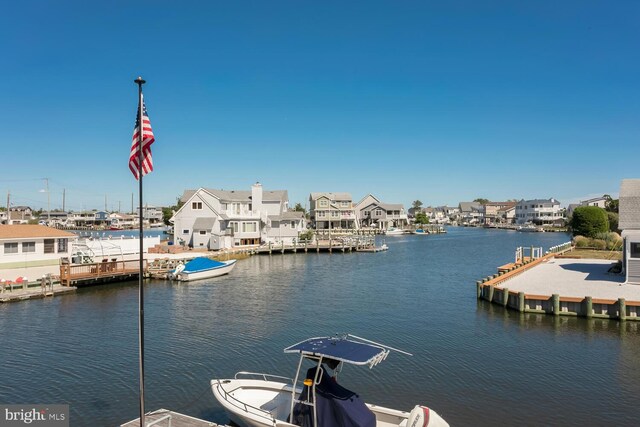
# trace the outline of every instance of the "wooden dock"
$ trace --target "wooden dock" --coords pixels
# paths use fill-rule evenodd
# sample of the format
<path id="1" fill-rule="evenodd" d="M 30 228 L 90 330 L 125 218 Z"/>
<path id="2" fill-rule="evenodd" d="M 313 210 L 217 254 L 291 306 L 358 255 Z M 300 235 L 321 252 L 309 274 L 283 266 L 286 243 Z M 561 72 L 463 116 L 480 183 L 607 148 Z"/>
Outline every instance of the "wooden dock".
<path id="1" fill-rule="evenodd" d="M 37 286 L 28 286 L 24 288 L 18 288 L 9 290 L 3 289 L 0 295 L 0 303 L 4 303 L 22 301 L 30 299 L 35 299 L 75 292 L 77 288 L 76 287 L 72 287 L 57 285 L 53 285 L 45 287 Z"/>
<path id="2" fill-rule="evenodd" d="M 119 261 L 115 259 L 103 259 L 103 262 L 82 264 L 60 264 L 60 283 L 64 286 L 76 286 L 89 285 L 107 282 L 130 280 L 137 278 L 139 275 L 139 260 Z M 143 271 L 145 271 L 147 266 L 146 260 L 143 260 Z"/>
<path id="3" fill-rule="evenodd" d="M 146 427 L 229 427 L 175 412 L 165 409 L 160 409 L 146 414 L 145 419 Z M 121 425 L 121 427 L 140 427 L 140 418 L 136 418 L 136 419 Z"/>

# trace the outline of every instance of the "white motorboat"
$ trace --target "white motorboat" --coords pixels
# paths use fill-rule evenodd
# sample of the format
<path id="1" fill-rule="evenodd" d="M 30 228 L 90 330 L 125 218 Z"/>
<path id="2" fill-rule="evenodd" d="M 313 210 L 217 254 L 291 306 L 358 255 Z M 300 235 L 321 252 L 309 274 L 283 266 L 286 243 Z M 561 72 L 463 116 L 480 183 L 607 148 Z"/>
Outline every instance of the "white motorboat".
<path id="1" fill-rule="evenodd" d="M 391 350 L 409 354 L 396 349 L 351 335 L 312 338 L 286 348 L 284 353 L 298 353 L 300 357 L 295 379 L 258 373 L 238 372 L 233 379 L 212 379 L 211 384 L 213 394 L 235 424 L 246 427 L 339 427 L 449 427 L 447 423 L 434 411 L 424 406 L 417 405 L 409 412 L 377 406 L 363 402 L 357 394 L 348 390 L 337 383 L 337 374 L 345 364 L 373 367 L 385 360 Z M 314 365 L 303 373 L 303 362 L 310 362 Z M 328 375 L 332 369 L 335 375 Z"/>
<path id="2" fill-rule="evenodd" d="M 528 225 L 520 226 L 516 229 L 521 232 L 544 232 L 544 230 L 542 227 L 538 227 L 532 224 L 526 224 Z"/>
<path id="3" fill-rule="evenodd" d="M 390 227 L 390 228 L 386 230 L 385 235 L 390 236 L 404 235 L 405 233 L 405 231 L 401 229 L 394 227 Z"/>
<path id="4" fill-rule="evenodd" d="M 236 260 L 222 261 L 217 261 L 204 257 L 198 257 L 184 264 L 178 265 L 174 270 L 169 273 L 169 278 L 174 280 L 183 281 L 188 281 L 211 278 L 227 274 L 231 272 L 235 266 Z"/>

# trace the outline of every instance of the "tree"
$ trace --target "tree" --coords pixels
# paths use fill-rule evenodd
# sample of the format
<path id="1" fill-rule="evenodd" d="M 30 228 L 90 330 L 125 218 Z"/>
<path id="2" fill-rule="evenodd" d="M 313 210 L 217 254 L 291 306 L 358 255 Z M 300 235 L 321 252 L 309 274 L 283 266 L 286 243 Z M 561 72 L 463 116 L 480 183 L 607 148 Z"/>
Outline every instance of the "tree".
<path id="1" fill-rule="evenodd" d="M 185 203 L 180 200 L 180 196 L 176 198 L 176 203 L 174 206 L 164 207 L 162 208 L 163 216 L 163 221 L 166 225 L 170 225 L 170 219 L 176 211 L 180 209 L 184 204 Z"/>
<path id="2" fill-rule="evenodd" d="M 423 204 L 420 200 L 416 200 L 412 202 L 412 207 L 414 211 L 415 212 L 416 212 L 420 210 Z"/>
<path id="3" fill-rule="evenodd" d="M 615 212 L 611 212 L 607 211 L 607 213 L 609 224 L 609 230 L 615 232 L 619 231 L 618 230 L 619 218 L 619 214 Z"/>
<path id="4" fill-rule="evenodd" d="M 423 212 L 417 212 L 415 216 L 415 223 L 418 224 L 429 224 L 429 219 L 427 215 Z"/>
<path id="5" fill-rule="evenodd" d="M 480 204 L 484 206 L 485 205 L 490 202 L 489 201 L 489 200 L 485 198 L 476 198 L 476 199 L 472 201 Z"/>
<path id="6" fill-rule="evenodd" d="M 293 209 L 293 211 L 302 212 L 306 214 L 306 210 L 302 205 L 301 203 L 296 203 Z"/>
<path id="7" fill-rule="evenodd" d="M 618 213 L 619 211 L 619 199 L 612 199 L 611 195 L 605 194 L 603 197 L 606 199 L 605 206 L 606 211 L 609 212 Z"/>
<path id="8" fill-rule="evenodd" d="M 598 233 L 609 232 L 609 221 L 605 210 L 596 206 L 580 206 L 574 210 L 570 225 L 574 236 L 582 235 L 586 237 L 595 238 Z"/>

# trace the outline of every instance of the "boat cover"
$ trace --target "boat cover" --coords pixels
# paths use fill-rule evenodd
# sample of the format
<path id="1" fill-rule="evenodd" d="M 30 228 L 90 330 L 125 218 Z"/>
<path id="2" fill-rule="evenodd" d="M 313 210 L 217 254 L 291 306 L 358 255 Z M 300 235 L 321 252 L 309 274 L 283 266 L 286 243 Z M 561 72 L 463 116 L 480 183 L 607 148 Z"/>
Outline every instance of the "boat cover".
<path id="1" fill-rule="evenodd" d="M 187 273 L 191 273 L 199 271 L 208 270 L 214 268 L 220 267 L 225 265 L 225 263 L 220 262 L 204 257 L 198 257 L 186 263 L 183 272 Z"/>
<path id="2" fill-rule="evenodd" d="M 316 407 L 318 425 L 314 426 L 313 421 L 313 406 L 299 402 L 294 406 L 292 423 L 303 427 L 376 427 L 376 420 L 375 416 L 360 397 L 355 393 L 341 386 L 322 369 L 322 373 L 319 384 L 315 385 Z M 299 398 L 301 402 L 313 401 L 313 394 L 310 387 L 305 386 Z M 306 378 L 314 380 L 317 367 L 308 369 Z"/>
<path id="3" fill-rule="evenodd" d="M 383 360 L 387 353 L 386 349 L 382 347 L 366 343 L 358 342 L 346 338 L 330 337 L 322 337 L 320 338 L 312 338 L 289 347 L 284 350 L 285 353 L 299 353 L 330 358 L 347 363 L 358 365 L 366 365 L 373 366 Z"/>

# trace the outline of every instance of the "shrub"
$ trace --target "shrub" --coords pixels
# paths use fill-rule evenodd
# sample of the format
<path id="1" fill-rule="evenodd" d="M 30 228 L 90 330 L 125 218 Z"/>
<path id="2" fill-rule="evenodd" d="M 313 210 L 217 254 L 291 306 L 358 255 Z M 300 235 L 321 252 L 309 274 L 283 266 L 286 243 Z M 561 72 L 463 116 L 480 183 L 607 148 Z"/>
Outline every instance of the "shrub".
<path id="1" fill-rule="evenodd" d="M 605 210 L 595 206 L 580 206 L 574 210 L 570 225 L 574 236 L 578 236 L 579 235 L 592 238 L 599 232 L 605 232 L 609 231 L 609 221 Z"/>
<path id="2" fill-rule="evenodd" d="M 580 248 L 588 247 L 589 245 L 589 239 L 583 236 L 577 236 L 575 237 L 574 238 L 574 243 L 575 247 Z"/>
<path id="3" fill-rule="evenodd" d="M 604 240 L 598 239 L 590 239 L 590 246 L 595 249 L 598 250 L 604 250 L 607 248 L 607 244 Z"/>
<path id="4" fill-rule="evenodd" d="M 619 214 L 615 212 L 607 212 L 608 219 L 609 223 L 609 229 L 614 232 L 618 230 L 619 218 Z"/>

